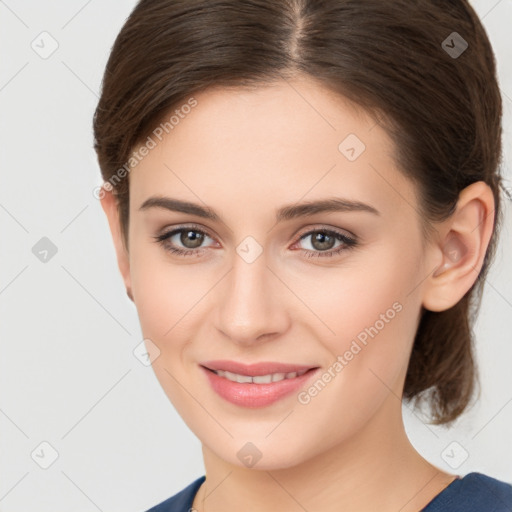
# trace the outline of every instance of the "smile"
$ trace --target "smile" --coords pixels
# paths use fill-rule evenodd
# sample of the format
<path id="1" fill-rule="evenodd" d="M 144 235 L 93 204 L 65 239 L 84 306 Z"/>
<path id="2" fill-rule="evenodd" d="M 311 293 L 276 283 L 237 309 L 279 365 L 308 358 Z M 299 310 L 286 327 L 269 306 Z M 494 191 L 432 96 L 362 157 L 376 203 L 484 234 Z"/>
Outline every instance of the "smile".
<path id="1" fill-rule="evenodd" d="M 233 373 L 233 372 L 218 370 L 212 370 L 219 376 L 227 379 L 233 382 L 243 383 L 247 383 L 266 384 L 273 382 L 278 382 L 285 379 L 292 379 L 296 377 L 301 376 L 309 370 L 303 370 L 299 372 L 279 373 L 275 373 L 258 376 L 251 376 Z"/>
<path id="2" fill-rule="evenodd" d="M 250 408 L 259 408 L 268 406 L 286 397 L 290 397 L 304 387 L 310 379 L 320 371 L 319 367 L 290 372 L 278 372 L 252 376 L 245 375 L 223 370 L 214 370 L 203 366 L 199 366 L 207 380 L 206 384 L 219 396 L 234 405 Z"/>

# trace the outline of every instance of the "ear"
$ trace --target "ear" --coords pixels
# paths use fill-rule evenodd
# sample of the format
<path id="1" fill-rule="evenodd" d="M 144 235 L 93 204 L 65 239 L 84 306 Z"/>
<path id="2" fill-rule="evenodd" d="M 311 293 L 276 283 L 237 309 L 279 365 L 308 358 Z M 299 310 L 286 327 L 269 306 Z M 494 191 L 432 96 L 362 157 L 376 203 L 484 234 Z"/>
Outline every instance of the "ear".
<path id="1" fill-rule="evenodd" d="M 111 190 L 107 190 L 103 187 L 100 196 L 101 205 L 107 217 L 112 236 L 117 258 L 118 266 L 126 288 L 128 297 L 133 301 L 133 297 L 131 289 L 131 279 L 130 272 L 129 253 L 122 235 L 120 219 L 117 199 Z"/>
<path id="2" fill-rule="evenodd" d="M 471 184 L 460 193 L 456 208 L 450 218 L 436 226 L 439 235 L 436 241 L 429 247 L 427 260 L 431 268 L 437 265 L 435 269 L 427 279 L 424 286 L 423 305 L 427 310 L 439 312 L 448 309 L 456 304 L 472 286 L 478 277 L 494 227 L 494 199 L 492 190 L 483 180 Z"/>

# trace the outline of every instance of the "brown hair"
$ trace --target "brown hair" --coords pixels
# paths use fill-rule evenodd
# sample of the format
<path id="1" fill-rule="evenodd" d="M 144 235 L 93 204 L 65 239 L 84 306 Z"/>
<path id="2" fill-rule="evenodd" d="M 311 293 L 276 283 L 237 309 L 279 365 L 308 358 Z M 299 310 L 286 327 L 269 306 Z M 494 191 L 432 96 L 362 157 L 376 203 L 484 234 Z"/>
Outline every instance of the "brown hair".
<path id="1" fill-rule="evenodd" d="M 115 40 L 103 80 L 101 96 L 94 118 L 95 147 L 104 180 L 114 184 L 124 239 L 128 248 L 128 217 L 129 191 L 126 167 L 130 154 L 175 107 L 187 103 L 192 94 L 213 87 L 253 87 L 301 73 L 346 97 L 376 117 L 395 143 L 397 166 L 418 185 L 420 216 L 424 220 L 425 240 L 429 240 L 434 230 L 430 222 L 445 220 L 453 213 L 461 190 L 480 179 L 490 185 L 495 199 L 494 228 L 482 268 L 473 286 L 455 306 L 439 313 L 423 309 L 406 376 L 404 398 L 419 404 L 425 400 L 429 403 L 433 423 L 450 423 L 470 404 L 477 377 L 473 356 L 473 323 L 481 301 L 483 284 L 491 260 L 494 256 L 501 219 L 500 199 L 501 121 L 502 108 L 493 51 L 482 24 L 467 0 L 418 0 L 140 0 Z"/>

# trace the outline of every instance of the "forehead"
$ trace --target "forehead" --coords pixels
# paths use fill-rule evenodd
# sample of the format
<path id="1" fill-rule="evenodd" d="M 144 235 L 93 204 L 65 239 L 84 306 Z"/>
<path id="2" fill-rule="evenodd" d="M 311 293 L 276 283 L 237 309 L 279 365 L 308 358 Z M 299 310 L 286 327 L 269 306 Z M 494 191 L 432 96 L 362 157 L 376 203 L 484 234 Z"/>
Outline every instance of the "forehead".
<path id="1" fill-rule="evenodd" d="M 415 202 L 412 184 L 396 168 L 393 144 L 385 132 L 367 112 L 312 80 L 298 78 L 250 88 L 211 88 L 194 95 L 195 106 L 191 108 L 174 107 L 168 118 L 175 114 L 172 129 L 161 130 L 160 139 L 152 135 L 156 145 L 130 172 L 130 194 L 136 207 L 151 194 L 159 193 L 194 201 L 200 200 L 215 208 L 210 202 L 236 200 L 248 208 L 273 202 L 277 205 L 335 195 L 374 203 L 379 210 L 404 207 L 402 203 Z"/>

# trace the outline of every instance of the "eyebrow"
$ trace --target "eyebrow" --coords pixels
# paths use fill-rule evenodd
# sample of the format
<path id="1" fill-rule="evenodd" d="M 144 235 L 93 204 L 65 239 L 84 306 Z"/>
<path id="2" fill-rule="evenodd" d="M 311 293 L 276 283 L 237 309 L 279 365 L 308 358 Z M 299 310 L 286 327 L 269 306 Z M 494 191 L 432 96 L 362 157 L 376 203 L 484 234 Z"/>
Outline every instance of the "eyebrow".
<path id="1" fill-rule="evenodd" d="M 280 208 L 276 213 L 276 222 L 291 220 L 297 218 L 311 216 L 318 213 L 333 212 L 348 212 L 359 211 L 368 212 L 376 215 L 380 215 L 379 211 L 371 205 L 362 202 L 339 198 L 334 197 L 321 200 L 312 201 L 289 205 Z M 158 196 L 152 196 L 144 201 L 138 210 L 146 210 L 152 208 L 159 208 L 193 215 L 214 221 L 221 221 L 221 217 L 211 208 L 202 206 L 197 204 L 168 197 Z"/>

